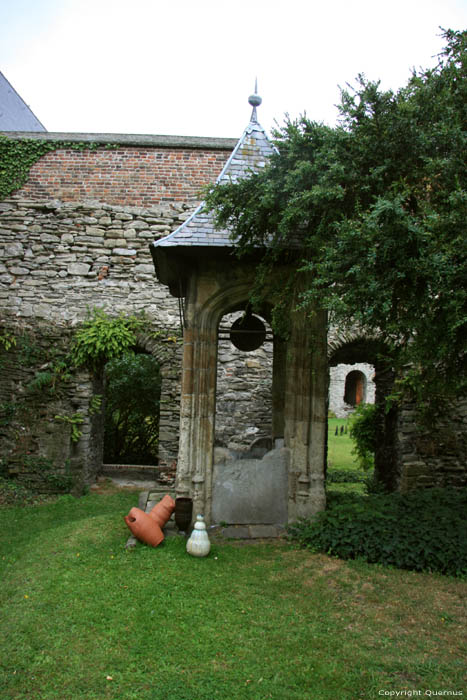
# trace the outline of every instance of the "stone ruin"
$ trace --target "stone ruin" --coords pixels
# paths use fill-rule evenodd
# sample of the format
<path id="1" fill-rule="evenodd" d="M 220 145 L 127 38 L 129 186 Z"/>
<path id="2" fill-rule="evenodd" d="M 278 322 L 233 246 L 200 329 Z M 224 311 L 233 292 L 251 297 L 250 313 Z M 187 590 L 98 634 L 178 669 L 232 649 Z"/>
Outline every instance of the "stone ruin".
<path id="1" fill-rule="evenodd" d="M 325 508 L 326 417 L 334 402 L 332 384 L 328 406 L 329 368 L 347 366 L 365 375 L 367 381 L 357 378 L 346 398 L 371 400 L 371 381 L 378 406 L 392 387 L 391 368 L 379 365 L 378 340 L 326 332 L 326 318 L 318 314 L 314 328 L 295 311 L 291 340 L 286 344 L 269 331 L 270 307 L 266 304 L 260 315 L 269 330 L 265 344 L 252 352 L 239 351 L 218 328 L 229 327 L 233 318 L 246 314 L 256 260 L 234 264 L 228 232 L 215 232 L 199 209 L 201 188 L 227 172 L 241 175 L 246 164 L 262 168 L 271 145 L 254 116 L 239 142 L 228 139 L 7 133 L 7 138 L 48 140 L 57 146 L 35 162 L 24 185 L 0 202 L 0 420 L 1 470 L 51 490 L 71 488 L 77 494 L 102 472 L 102 416 L 93 410 L 93 399 L 103 393 L 102 378 L 85 369 L 73 374 L 57 393 L 30 389 L 36 377 L 67 351 L 73 332 L 95 306 L 111 314 L 145 312 L 148 324 L 138 338 L 138 348 L 157 357 L 162 373 L 159 473 L 175 480 L 176 493 L 193 496 L 197 511 L 206 513 L 207 520 L 284 522 Z M 466 484 L 467 404 L 465 400 L 429 435 L 416 427 L 416 406 L 407 404 L 385 417 L 385 426 L 377 460 L 391 487 L 403 490 L 432 485 Z M 73 419 L 79 416 L 79 440 L 73 440 Z M 316 341 L 313 355 L 305 351 L 312 332 Z"/>

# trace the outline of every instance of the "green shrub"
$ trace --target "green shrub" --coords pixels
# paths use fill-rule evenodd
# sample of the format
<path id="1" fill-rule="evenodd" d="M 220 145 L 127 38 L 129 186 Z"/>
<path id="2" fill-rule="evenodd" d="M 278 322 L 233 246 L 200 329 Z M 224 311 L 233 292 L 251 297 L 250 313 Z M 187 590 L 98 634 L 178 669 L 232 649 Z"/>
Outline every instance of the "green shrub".
<path id="1" fill-rule="evenodd" d="M 364 483 L 367 477 L 361 472 L 356 470 L 344 469 L 328 469 L 326 479 L 328 483 Z"/>
<path id="2" fill-rule="evenodd" d="M 467 525 L 465 519 L 467 508 L 467 489 L 441 488 L 416 491 L 405 494 L 392 494 L 357 497 L 348 494 L 339 500 L 330 503 L 328 509 L 313 520 L 302 520 L 289 526 L 289 533 L 300 545 L 345 559 L 361 558 L 369 562 L 395 566 L 404 569 L 439 572 L 447 575 L 462 576 L 467 574 Z"/>
<path id="3" fill-rule="evenodd" d="M 161 380 L 160 368 L 156 359 L 149 355 L 126 352 L 123 356 L 112 360 L 106 366 L 106 397 L 105 420 L 104 463 L 137 464 L 156 464 L 158 456 Z"/>
<path id="4" fill-rule="evenodd" d="M 350 418 L 350 436 L 356 447 L 351 451 L 357 458 L 358 462 L 363 469 L 368 470 L 374 468 L 374 453 L 377 445 L 378 433 L 378 416 L 375 404 L 360 404 Z"/>
<path id="5" fill-rule="evenodd" d="M 143 317 L 127 316 L 121 314 L 117 317 L 110 317 L 101 309 L 95 308 L 76 333 L 71 348 L 71 360 L 76 367 L 85 366 L 98 370 L 102 368 L 106 362 L 121 356 L 136 345 L 136 332 L 142 328 L 144 324 Z"/>

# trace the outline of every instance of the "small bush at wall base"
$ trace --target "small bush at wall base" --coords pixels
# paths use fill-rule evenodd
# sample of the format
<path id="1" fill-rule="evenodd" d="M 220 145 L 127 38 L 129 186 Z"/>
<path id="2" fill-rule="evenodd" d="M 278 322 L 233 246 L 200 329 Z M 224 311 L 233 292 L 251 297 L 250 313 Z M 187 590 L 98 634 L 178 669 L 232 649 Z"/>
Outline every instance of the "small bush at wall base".
<path id="1" fill-rule="evenodd" d="M 364 483 L 368 477 L 362 472 L 357 470 L 341 469 L 328 469 L 326 479 L 328 483 Z"/>
<path id="2" fill-rule="evenodd" d="M 402 494 L 374 495 L 362 498 L 349 496 L 336 502 L 312 521 L 304 519 L 289 526 L 289 533 L 300 545 L 345 559 L 361 558 L 371 563 L 378 563 L 418 571 L 432 571 L 454 576 L 467 576 L 467 525 L 465 519 L 467 508 L 467 489 L 447 489 L 428 489 Z"/>
<path id="3" fill-rule="evenodd" d="M 34 505 L 43 502 L 52 498 L 49 494 L 40 494 L 33 489 L 21 483 L 14 479 L 11 479 L 0 476 L 0 506 L 19 506 Z"/>

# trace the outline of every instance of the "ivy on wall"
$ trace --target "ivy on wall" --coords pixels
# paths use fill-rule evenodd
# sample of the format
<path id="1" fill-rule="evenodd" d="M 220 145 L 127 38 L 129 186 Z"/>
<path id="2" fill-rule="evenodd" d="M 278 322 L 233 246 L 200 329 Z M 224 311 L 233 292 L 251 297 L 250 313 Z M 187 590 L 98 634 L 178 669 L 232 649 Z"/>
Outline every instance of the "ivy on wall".
<path id="1" fill-rule="evenodd" d="M 118 144 L 87 142 L 51 141 L 31 139 L 12 139 L 0 133 L 0 199 L 7 197 L 24 185 L 28 178 L 31 167 L 43 156 L 50 152 L 60 149 L 69 149 L 78 151 L 95 150 L 99 148 L 114 149 L 118 148 Z"/>

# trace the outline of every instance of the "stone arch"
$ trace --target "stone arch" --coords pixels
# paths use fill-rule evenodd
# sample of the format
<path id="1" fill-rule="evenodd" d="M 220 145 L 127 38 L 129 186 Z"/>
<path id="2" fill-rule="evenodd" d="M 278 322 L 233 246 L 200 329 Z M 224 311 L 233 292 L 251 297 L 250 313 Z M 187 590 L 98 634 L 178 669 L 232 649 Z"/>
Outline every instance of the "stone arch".
<path id="1" fill-rule="evenodd" d="M 354 332 L 336 333 L 331 331 L 328 343 L 328 359 L 330 367 L 341 363 L 350 364 L 362 361 L 362 357 L 366 357 L 366 361 L 374 365 L 375 367 L 381 364 L 388 353 L 384 341 L 374 336 L 369 335 L 367 336 L 359 332 Z"/>
<path id="2" fill-rule="evenodd" d="M 214 325 L 217 327 L 222 317 L 227 314 L 237 311 L 243 310 L 250 302 L 251 290 L 251 279 L 248 278 L 244 279 L 238 279 L 230 282 L 213 293 L 210 297 L 206 298 L 204 302 L 199 308 L 200 319 L 202 328 L 209 328 Z M 258 313 L 269 322 L 271 317 L 271 307 L 268 303 L 264 303 L 259 310 Z"/>
<path id="3" fill-rule="evenodd" d="M 185 304 L 184 351 L 182 385 L 179 460 L 177 469 L 176 492 L 178 496 L 192 496 L 195 513 L 203 513 L 209 523 L 213 514 L 213 490 L 218 332 L 219 322 L 225 314 L 245 307 L 249 300 L 256 273 L 256 265 L 215 256 L 205 255 L 202 271 L 194 266 L 187 281 Z M 272 398 L 273 414 L 272 437 L 280 480 L 268 479 L 262 485 L 278 484 L 284 497 L 277 522 L 286 522 L 318 512 L 325 507 L 324 476 L 324 448 L 326 428 L 326 365 L 325 314 L 317 311 L 310 321 L 302 311 L 296 310 L 291 298 L 291 330 L 287 343 L 274 339 L 273 384 Z M 272 299 L 275 287 L 280 284 L 281 276 L 278 272 L 274 279 L 268 281 Z M 259 312 L 266 321 L 271 317 L 267 302 Z M 266 287 L 263 297 L 268 299 L 268 291 Z M 215 516 L 222 519 L 220 509 Z M 298 296 L 298 287 L 293 293 Z"/>
<path id="4" fill-rule="evenodd" d="M 378 440 L 375 455 L 375 477 L 388 490 L 392 491 L 396 489 L 400 477 L 399 470 L 397 427 L 398 423 L 398 408 L 393 405 L 388 408 L 386 398 L 392 391 L 394 384 L 395 374 L 387 347 L 383 340 L 374 336 L 366 336 L 358 331 L 341 333 L 334 333 L 332 338 L 328 345 L 329 366 L 333 366 L 343 363 L 349 363 L 368 362 L 374 366 L 375 370 L 374 380 L 375 384 L 375 401 L 378 426 Z"/>

